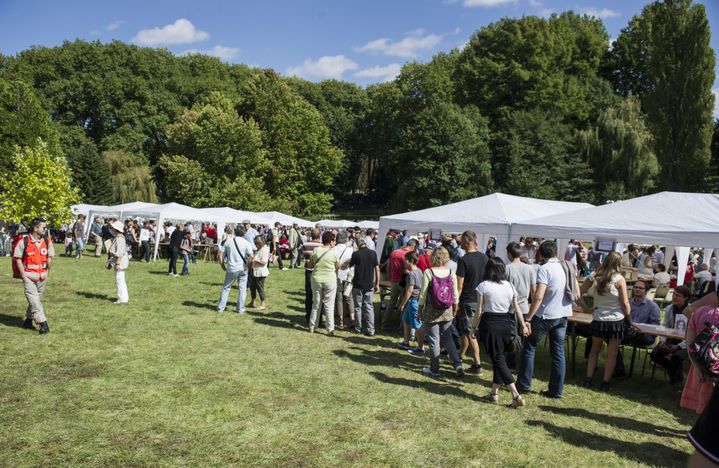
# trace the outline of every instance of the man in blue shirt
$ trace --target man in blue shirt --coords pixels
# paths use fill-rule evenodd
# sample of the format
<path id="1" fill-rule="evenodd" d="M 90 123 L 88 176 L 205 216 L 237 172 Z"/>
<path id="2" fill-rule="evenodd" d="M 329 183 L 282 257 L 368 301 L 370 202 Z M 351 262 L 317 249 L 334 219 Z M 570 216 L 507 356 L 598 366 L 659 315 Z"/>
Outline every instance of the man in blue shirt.
<path id="1" fill-rule="evenodd" d="M 557 245 L 552 241 L 544 241 L 539 248 L 539 258 L 542 263 L 537 273 L 537 286 L 535 296 L 526 319 L 530 323 L 531 335 L 525 340 L 521 354 L 517 383 L 517 389 L 522 393 L 530 392 L 534 367 L 535 352 L 539 342 L 548 334 L 551 359 L 551 369 L 548 390 L 539 392 L 542 396 L 558 399 L 562 397 L 566 367 L 564 349 L 564 343 L 567 327 L 567 317 L 572 315 L 572 297 L 567 292 L 567 272 L 557 256 Z M 569 288 L 573 291 L 579 290 L 576 284 Z M 576 276 L 569 276 L 576 282 Z"/>
<path id="2" fill-rule="evenodd" d="M 245 310 L 245 302 L 247 286 L 249 265 L 253 262 L 253 254 L 252 247 L 244 237 L 246 233 L 244 226 L 236 226 L 234 236 L 228 235 L 228 237 L 218 252 L 218 261 L 222 267 L 226 272 L 224 283 L 221 293 L 220 300 L 217 308 L 217 312 L 224 312 L 232 285 L 237 281 L 239 293 L 236 311 L 239 314 L 244 314 Z"/>
<path id="3" fill-rule="evenodd" d="M 646 297 L 648 286 L 646 281 L 642 280 L 638 280 L 634 285 L 632 291 L 632 296 L 629 301 L 631 312 L 631 318 L 633 323 L 660 325 L 660 310 L 657 304 L 647 299 Z M 652 345 L 655 340 L 655 336 L 646 334 L 639 332 L 631 331 L 626 334 L 623 344 L 631 346 L 648 347 Z M 617 361 L 615 369 L 615 376 L 622 376 L 626 375 L 621 349 L 617 356 Z"/>

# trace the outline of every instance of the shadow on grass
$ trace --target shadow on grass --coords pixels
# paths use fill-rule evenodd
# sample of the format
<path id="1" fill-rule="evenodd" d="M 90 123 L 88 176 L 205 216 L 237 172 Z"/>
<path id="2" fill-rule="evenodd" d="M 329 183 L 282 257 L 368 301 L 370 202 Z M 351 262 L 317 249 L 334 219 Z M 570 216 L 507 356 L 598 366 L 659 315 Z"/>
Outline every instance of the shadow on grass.
<path id="1" fill-rule="evenodd" d="M 275 327 L 300 330 L 305 331 L 306 329 L 304 317 L 293 315 L 289 315 L 278 311 L 270 312 L 256 311 L 248 310 L 247 314 L 253 317 L 256 323 L 262 324 Z"/>
<path id="2" fill-rule="evenodd" d="M 304 301 L 305 296 L 305 292 L 301 291 L 285 291 L 284 294 L 288 296 L 295 296 L 303 299 Z"/>
<path id="3" fill-rule="evenodd" d="M 21 327 L 24 321 L 24 318 L 17 316 L 13 316 L 4 314 L 0 314 L 0 324 L 4 325 L 8 327 Z"/>
<path id="4" fill-rule="evenodd" d="M 89 292 L 76 291 L 76 295 L 82 296 L 88 299 L 96 299 L 108 301 L 115 301 L 116 299 L 115 297 L 107 295 L 108 294 L 101 294 Z"/>
<path id="5" fill-rule="evenodd" d="M 355 334 L 342 338 L 346 341 L 359 345 L 376 346 L 382 346 L 397 349 L 395 342 L 391 339 L 377 336 L 371 337 Z"/>
<path id="6" fill-rule="evenodd" d="M 149 271 L 146 273 L 152 274 L 150 275 L 155 275 L 168 276 L 168 272 L 166 271 Z"/>
<path id="7" fill-rule="evenodd" d="M 629 418 L 614 415 L 596 414 L 580 408 L 569 408 L 540 405 L 538 408 L 544 411 L 566 416 L 572 416 L 587 419 L 591 419 L 601 423 L 605 423 L 611 426 L 615 426 L 627 430 L 639 432 L 643 434 L 650 434 L 658 436 L 671 437 L 685 437 L 687 431 L 676 430 Z"/>
<path id="8" fill-rule="evenodd" d="M 225 285 L 221 282 L 216 282 L 204 281 L 200 281 L 199 284 L 204 285 L 216 287 L 222 287 Z M 236 283 L 232 285 L 233 289 L 237 289 L 237 287 Z"/>
<path id="9" fill-rule="evenodd" d="M 304 306 L 297 306 L 291 305 L 286 307 L 288 308 L 288 309 L 293 311 L 305 313 L 306 312 Z"/>
<path id="10" fill-rule="evenodd" d="M 586 432 L 577 429 L 560 427 L 545 421 L 530 420 L 525 423 L 530 426 L 542 428 L 553 436 L 577 447 L 584 448 L 596 451 L 612 452 L 634 463 L 648 464 L 654 466 L 670 467 L 686 465 L 688 454 L 666 445 L 650 442 L 634 443 L 608 437 L 594 433 Z"/>
<path id="11" fill-rule="evenodd" d="M 428 378 L 424 381 L 408 379 L 396 377 L 391 377 L 385 374 L 378 372 L 370 372 L 370 375 L 379 381 L 385 383 L 419 389 L 442 396 L 449 395 L 461 398 L 465 398 L 479 402 L 490 403 L 481 397 L 465 391 L 456 384 Z"/>
<path id="12" fill-rule="evenodd" d="M 215 311 L 217 307 L 218 306 L 214 303 L 201 303 L 193 301 L 187 300 L 182 302 L 182 305 L 185 306 L 189 307 L 205 309 Z"/>

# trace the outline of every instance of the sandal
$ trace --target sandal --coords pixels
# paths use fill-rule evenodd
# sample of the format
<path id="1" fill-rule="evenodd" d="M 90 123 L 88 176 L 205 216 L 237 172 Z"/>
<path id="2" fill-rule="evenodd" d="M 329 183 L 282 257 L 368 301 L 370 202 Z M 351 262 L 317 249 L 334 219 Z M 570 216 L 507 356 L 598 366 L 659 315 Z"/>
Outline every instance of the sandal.
<path id="1" fill-rule="evenodd" d="M 514 399 L 513 397 L 512 403 L 509 405 L 513 408 L 517 408 L 520 407 L 525 406 L 525 402 L 521 395 L 517 395 Z"/>
<path id="2" fill-rule="evenodd" d="M 498 394 L 496 393 L 490 393 L 484 397 L 485 400 L 491 403 L 495 403 L 495 405 L 498 401 Z"/>

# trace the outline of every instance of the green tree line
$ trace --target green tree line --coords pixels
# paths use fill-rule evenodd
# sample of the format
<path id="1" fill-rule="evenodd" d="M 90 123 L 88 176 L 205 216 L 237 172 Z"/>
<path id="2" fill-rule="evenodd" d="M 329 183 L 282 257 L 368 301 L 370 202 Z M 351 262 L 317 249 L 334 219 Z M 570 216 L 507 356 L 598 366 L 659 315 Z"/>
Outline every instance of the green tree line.
<path id="1" fill-rule="evenodd" d="M 117 203 L 135 200 L 180 202 L 197 206 L 226 206 L 254 210 L 274 209 L 307 216 L 327 213 L 334 207 L 372 206 L 394 210 L 420 209 L 497 191 L 526 196 L 600 203 L 664 190 L 719 191 L 719 169 L 713 94 L 715 55 L 709 44 L 710 31 L 704 7 L 689 0 L 666 0 L 648 4 L 611 43 L 601 19 L 568 12 L 540 17 L 506 18 L 475 31 L 464 48 L 437 54 L 428 63 L 408 62 L 394 81 L 364 87 L 331 79 L 316 83 L 242 65 L 231 65 L 204 55 L 175 56 L 165 49 L 140 48 L 117 41 L 107 44 L 77 40 L 58 47 L 33 47 L 12 57 L 0 57 L 0 191 L 10 192 L 18 155 L 37 145 L 56 163 L 69 165 L 72 186 L 86 203 Z"/>

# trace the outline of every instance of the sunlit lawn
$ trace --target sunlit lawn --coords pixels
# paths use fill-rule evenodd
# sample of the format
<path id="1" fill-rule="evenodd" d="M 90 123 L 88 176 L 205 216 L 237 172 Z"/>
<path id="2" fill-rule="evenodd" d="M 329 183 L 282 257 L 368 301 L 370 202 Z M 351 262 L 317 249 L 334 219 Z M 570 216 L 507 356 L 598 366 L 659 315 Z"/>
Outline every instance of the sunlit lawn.
<path id="1" fill-rule="evenodd" d="M 114 278 L 99 259 L 56 258 L 45 300 L 51 333 L 45 337 L 20 328 L 26 304 L 20 281 L 11 279 L 9 258 L 0 258 L 0 462 L 2 466 L 51 465 L 321 465 L 464 466 L 468 465 L 549 466 L 647 465 L 682 466 L 691 450 L 685 435 L 695 415 L 678 407 L 681 387 L 672 387 L 662 373 L 617 380 L 611 393 L 605 394 L 578 386 L 586 362 L 579 356 L 576 377 L 569 372 L 563 401 L 549 400 L 530 393 L 526 407 L 516 410 L 481 402 L 491 383 L 491 367 L 481 375 L 455 379 L 445 362 L 444 380 L 430 380 L 418 374 L 426 361 L 395 349 L 395 336 L 363 337 L 339 331 L 336 338 L 304 331 L 304 273 L 273 270 L 268 281 L 269 311 L 233 314 L 236 290 L 224 315 L 214 312 L 224 274 L 217 265 L 201 262 L 191 267 L 190 277 L 168 278 L 164 261 L 149 265 L 132 262 L 127 274 L 131 304 L 114 306 Z M 546 388 L 548 349 L 539 347 L 535 390 Z M 510 403 L 509 393 L 502 391 L 500 403 Z"/>

